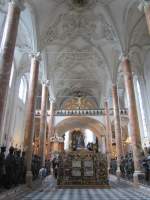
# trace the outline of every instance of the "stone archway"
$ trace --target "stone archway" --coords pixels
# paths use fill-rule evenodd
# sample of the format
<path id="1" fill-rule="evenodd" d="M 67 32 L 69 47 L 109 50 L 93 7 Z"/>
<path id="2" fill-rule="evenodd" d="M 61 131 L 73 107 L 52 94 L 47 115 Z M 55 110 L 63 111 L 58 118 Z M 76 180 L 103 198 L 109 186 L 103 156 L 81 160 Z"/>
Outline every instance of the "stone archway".
<path id="1" fill-rule="evenodd" d="M 103 124 L 96 120 L 89 117 L 81 117 L 77 116 L 79 117 L 69 117 L 63 120 L 59 123 L 57 124 L 55 128 L 55 132 L 60 136 L 61 136 L 66 132 L 69 130 L 72 130 L 77 128 L 86 129 L 90 129 L 99 139 L 101 135 L 102 136 L 105 136 L 105 129 L 104 124 Z"/>

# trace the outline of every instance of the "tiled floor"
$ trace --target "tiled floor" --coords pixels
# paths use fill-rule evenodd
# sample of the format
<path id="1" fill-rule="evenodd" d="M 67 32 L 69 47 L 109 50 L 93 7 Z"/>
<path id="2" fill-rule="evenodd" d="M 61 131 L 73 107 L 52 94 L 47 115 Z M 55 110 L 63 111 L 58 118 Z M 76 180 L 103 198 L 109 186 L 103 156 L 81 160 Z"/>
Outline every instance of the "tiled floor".
<path id="1" fill-rule="evenodd" d="M 112 189 L 102 189 L 104 190 L 96 189 L 61 189 L 54 191 L 48 192 L 34 192 L 28 195 L 24 198 L 22 199 L 27 200 L 150 200 L 150 194 L 145 194 L 141 191 L 137 190 L 134 190 L 130 188 L 114 188 Z"/>
<path id="2" fill-rule="evenodd" d="M 7 200 L 11 200 L 9 199 L 16 200 L 150 200 L 150 189 L 145 189 L 144 187 L 139 189 L 136 189 L 126 183 L 122 182 L 119 185 L 116 181 L 115 178 L 111 178 L 111 189 L 55 189 L 55 187 L 54 183 L 51 178 L 43 187 L 44 188 L 42 192 L 40 187 L 37 191 L 34 191 L 29 193 L 29 191 L 24 192 L 20 192 L 20 194 L 13 196 L 5 198 Z"/>

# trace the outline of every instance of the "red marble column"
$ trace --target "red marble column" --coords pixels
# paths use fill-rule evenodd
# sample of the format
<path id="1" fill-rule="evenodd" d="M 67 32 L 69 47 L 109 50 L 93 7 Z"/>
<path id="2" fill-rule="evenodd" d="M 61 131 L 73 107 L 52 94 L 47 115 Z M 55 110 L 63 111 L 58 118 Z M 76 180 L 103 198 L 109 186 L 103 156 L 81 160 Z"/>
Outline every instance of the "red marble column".
<path id="1" fill-rule="evenodd" d="M 43 83 L 42 86 L 42 91 L 41 106 L 41 113 L 40 128 L 40 152 L 41 162 L 41 166 L 45 166 L 45 161 L 46 145 L 46 136 L 47 120 L 47 108 L 48 92 L 47 83 Z"/>
<path id="2" fill-rule="evenodd" d="M 149 33 L 150 35 L 150 2 L 144 2 L 144 9 L 146 20 Z"/>
<path id="3" fill-rule="evenodd" d="M 115 134 L 116 145 L 117 161 L 117 173 L 116 171 L 118 179 L 119 181 L 120 173 L 120 169 L 121 157 L 123 154 L 122 144 L 121 131 L 120 119 L 119 104 L 118 94 L 117 90 L 117 86 L 115 85 L 113 85 L 112 88 L 112 94 L 113 102 L 114 118 Z"/>
<path id="4" fill-rule="evenodd" d="M 50 107 L 48 121 L 48 156 L 50 153 L 50 148 L 51 150 L 50 145 L 50 138 L 54 136 L 54 100 L 51 100 L 50 98 Z"/>
<path id="5" fill-rule="evenodd" d="M 106 100 L 104 103 L 105 111 L 106 125 L 106 149 L 107 155 L 108 165 L 108 169 L 110 169 L 111 154 L 112 150 L 112 136 L 111 127 L 109 115 L 108 103 Z"/>
<path id="6" fill-rule="evenodd" d="M 19 0 L 12 0 L 12 1 L 8 3 L 8 11 L 3 34 L 1 46 L 0 65 L 0 131 L 1 133 L 3 117 L 5 105 L 7 94 L 8 89 L 9 85 L 10 76 L 12 65 L 14 55 L 14 51 L 16 42 L 17 35 L 19 22 L 20 17 L 21 9 L 23 9 L 23 6 Z"/>
<path id="7" fill-rule="evenodd" d="M 36 92 L 38 83 L 39 65 L 39 56 L 38 54 L 36 55 L 32 55 L 31 62 L 30 78 L 28 95 L 27 104 L 26 122 L 25 127 L 24 146 L 24 148 L 26 152 L 26 162 L 27 166 L 26 181 L 27 186 L 31 187 L 32 185 L 32 174 L 31 170 L 32 154 L 32 146 L 33 138 L 34 120 L 35 110 Z"/>
<path id="8" fill-rule="evenodd" d="M 132 72 L 130 62 L 127 58 L 124 58 L 122 62 L 122 67 L 124 74 L 125 87 L 128 101 L 128 110 L 129 120 L 131 132 L 131 139 L 133 151 L 134 167 L 135 170 L 134 175 L 134 184 L 137 185 L 138 185 L 138 176 L 141 172 L 141 168 L 140 163 L 142 149 L 141 144 L 140 130 L 139 127 L 138 117 L 136 105 L 135 94 L 134 89 Z"/>

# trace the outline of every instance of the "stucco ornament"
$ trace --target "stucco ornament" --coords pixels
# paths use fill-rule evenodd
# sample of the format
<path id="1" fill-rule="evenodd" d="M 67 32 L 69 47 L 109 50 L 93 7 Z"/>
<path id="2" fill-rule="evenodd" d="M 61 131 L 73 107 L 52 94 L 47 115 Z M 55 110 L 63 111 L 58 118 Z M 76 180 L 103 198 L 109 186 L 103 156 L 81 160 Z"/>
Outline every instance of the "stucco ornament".
<path id="1" fill-rule="evenodd" d="M 116 41 L 116 35 L 111 25 L 106 21 L 105 17 L 101 14 L 95 14 L 92 12 L 67 12 L 69 13 L 60 14 L 56 20 L 53 24 L 49 26 L 44 36 L 42 36 L 42 42 L 41 44 L 43 48 L 49 45 L 53 42 L 60 41 L 64 41 L 68 39 L 69 38 L 75 38 L 79 36 L 87 39 L 88 40 L 94 39 L 95 40 L 99 40 L 104 39 L 110 41 Z"/>
<path id="2" fill-rule="evenodd" d="M 94 50 L 90 48 L 86 47 L 82 49 L 76 49 L 75 46 L 72 50 L 72 48 L 68 48 L 59 55 L 56 60 L 57 60 L 56 65 L 57 66 L 65 67 L 76 66 L 80 64 L 86 64 L 87 68 L 88 67 L 90 62 L 91 64 L 92 66 L 93 64 L 93 63 L 97 62 L 101 65 L 105 64 L 104 63 L 104 61 L 103 57 L 97 56 L 96 52 L 94 52 Z"/>

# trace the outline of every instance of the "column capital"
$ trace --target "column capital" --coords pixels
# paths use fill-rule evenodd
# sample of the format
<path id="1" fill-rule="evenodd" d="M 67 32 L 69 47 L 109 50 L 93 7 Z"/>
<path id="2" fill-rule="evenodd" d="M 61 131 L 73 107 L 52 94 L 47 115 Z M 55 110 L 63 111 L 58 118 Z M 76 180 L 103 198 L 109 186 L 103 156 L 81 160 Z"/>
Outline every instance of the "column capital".
<path id="1" fill-rule="evenodd" d="M 54 103 L 55 102 L 55 98 L 49 97 L 49 101 L 50 103 Z"/>
<path id="2" fill-rule="evenodd" d="M 12 0 L 8 3 L 11 4 L 15 5 L 15 7 L 18 7 L 21 11 L 25 9 L 24 2 L 24 0 Z"/>
<path id="3" fill-rule="evenodd" d="M 104 103 L 107 102 L 108 104 L 108 98 L 106 96 L 104 99 Z"/>
<path id="4" fill-rule="evenodd" d="M 29 55 L 32 60 L 32 58 L 38 61 L 41 61 L 41 56 L 40 52 L 32 52 L 34 53 L 30 53 Z"/>
<path id="5" fill-rule="evenodd" d="M 47 80 L 43 80 L 42 79 L 41 84 L 46 86 L 48 87 L 50 85 L 50 81 L 46 79 Z"/>
<path id="6" fill-rule="evenodd" d="M 117 83 L 112 83 L 112 88 L 117 88 Z"/>
<path id="7" fill-rule="evenodd" d="M 145 8 L 145 6 L 150 6 L 150 0 L 144 0 L 142 1 Z"/>
<path id="8" fill-rule="evenodd" d="M 149 8 L 150 4 L 150 0 L 141 0 L 140 4 L 138 6 L 139 11 L 143 12 L 144 10 L 145 9 Z"/>
<path id="9" fill-rule="evenodd" d="M 119 60 L 123 62 L 123 61 L 128 60 L 129 60 L 129 55 L 127 54 L 121 54 L 119 58 Z"/>

